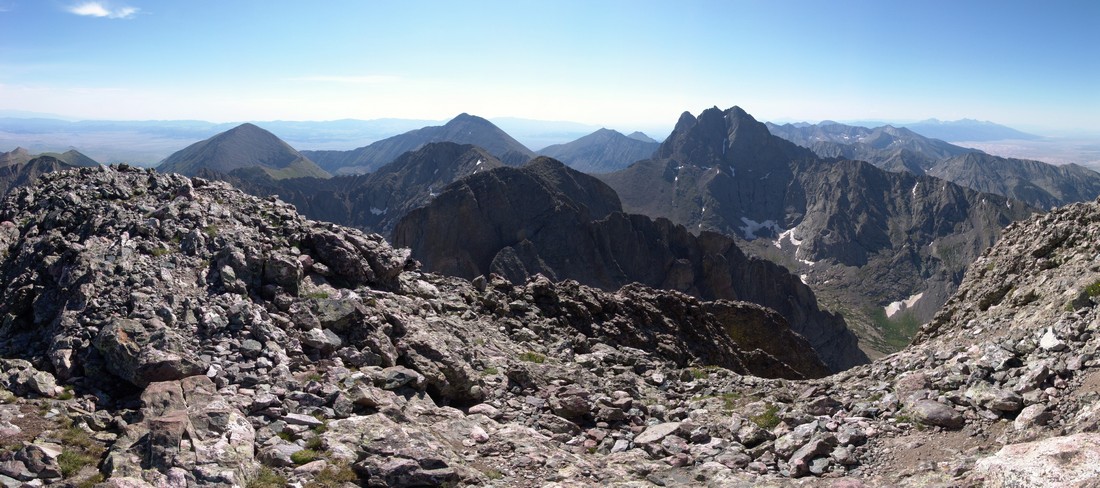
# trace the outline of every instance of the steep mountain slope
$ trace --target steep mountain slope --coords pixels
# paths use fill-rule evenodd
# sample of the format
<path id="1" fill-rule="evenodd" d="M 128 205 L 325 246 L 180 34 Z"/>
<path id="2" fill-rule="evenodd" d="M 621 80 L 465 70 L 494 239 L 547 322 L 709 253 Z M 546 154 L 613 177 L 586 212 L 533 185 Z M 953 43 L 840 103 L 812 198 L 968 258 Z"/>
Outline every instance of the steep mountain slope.
<path id="1" fill-rule="evenodd" d="M 465 178 L 450 186 L 428 205 L 412 211 L 395 227 L 394 245 L 411 248 L 414 257 L 432 271 L 469 278 L 496 272 L 518 284 L 539 273 L 553 280 L 573 280 L 612 291 L 632 282 L 684 292 L 705 299 L 732 299 L 750 301 L 776 310 L 790 322 L 792 330 L 806 337 L 834 372 L 868 361 L 841 317 L 820 310 L 812 292 L 795 276 L 773 263 L 745 256 L 731 239 L 711 232 L 696 236 L 667 220 L 623 214 L 616 193 L 596 179 L 566 167 L 558 162 L 543 156 L 520 168 L 501 168 Z"/>
<path id="2" fill-rule="evenodd" d="M 1072 164 L 1057 166 L 1037 161 L 1005 158 L 979 153 L 970 153 L 942 160 L 928 170 L 928 174 L 979 191 L 1001 195 L 1026 202 L 1031 205 L 1046 209 L 1071 203 L 1091 200 L 1100 195 L 1100 173 Z"/>
<path id="3" fill-rule="evenodd" d="M 24 163 L 16 162 L 9 164 L 0 167 L 0 196 L 6 195 L 16 188 L 34 183 L 45 174 L 60 171 L 74 169 L 78 167 L 51 156 L 39 156 Z"/>
<path id="4" fill-rule="evenodd" d="M 538 151 L 539 154 L 556 159 L 577 170 L 588 173 L 605 173 L 623 169 L 633 162 L 651 157 L 659 145 L 656 141 L 650 142 L 623 135 L 615 130 L 601 129 L 595 132 L 568 143 L 549 146 Z"/>
<path id="5" fill-rule="evenodd" d="M 736 106 L 726 112 L 710 108 L 697 118 L 685 113 L 654 159 L 639 162 L 620 172 L 599 176 L 618 192 L 626 211 L 667 218 L 694 231 L 711 230 L 753 241 L 747 245 L 751 252 L 771 258 L 802 275 L 827 305 L 841 310 L 869 345 L 881 352 L 903 347 L 918 324 L 929 319 L 954 290 L 971 260 L 995 241 L 1003 225 L 1034 212 L 1024 204 L 969 190 L 937 179 L 883 171 L 867 163 L 822 160 L 808 150 L 770 134 L 767 128 Z"/>
<path id="6" fill-rule="evenodd" d="M 48 156 L 61 161 L 71 166 L 78 167 L 93 167 L 100 164 L 91 158 L 74 149 L 69 150 L 63 153 L 44 153 L 37 155 L 31 154 L 26 148 L 18 147 L 11 151 L 6 153 L 0 153 L 0 167 L 18 164 L 25 164 L 29 162 L 33 159 L 40 156 Z"/>
<path id="7" fill-rule="evenodd" d="M 25 164 L 35 157 L 26 149 L 22 147 L 17 147 L 11 151 L 0 153 L 0 167 L 16 164 Z"/>
<path id="8" fill-rule="evenodd" d="M 158 166 L 158 170 L 165 173 L 177 173 L 190 176 L 205 168 L 214 171 L 224 173 L 243 168 L 256 168 L 275 179 L 306 177 L 326 178 L 330 175 L 300 153 L 271 133 L 253 124 L 245 123 L 207 139 L 193 144 L 169 156 Z"/>
<path id="9" fill-rule="evenodd" d="M 389 235 L 397 221 L 409 211 L 427 203 L 446 185 L 464 176 L 502 166 L 501 162 L 484 150 L 473 146 L 445 142 L 427 144 L 418 150 L 407 153 L 373 173 L 355 176 L 339 176 L 328 179 L 306 178 L 275 180 L 257 169 L 238 169 L 226 174 L 203 170 L 195 176 L 226 181 L 248 193 L 259 196 L 276 195 L 295 206 L 304 216 L 364 230 Z"/>
<path id="10" fill-rule="evenodd" d="M 828 122 L 818 124 L 782 125 L 767 124 L 773 134 L 812 150 L 820 157 L 848 159 L 866 161 L 886 170 L 931 175 L 968 188 L 1022 201 L 1034 207 L 1048 209 L 1054 206 L 1093 199 L 1100 195 L 1100 174 L 1076 165 L 1057 166 L 1035 161 L 997 157 L 975 150 L 952 145 L 939 140 L 930 139 L 903 128 L 898 129 L 888 126 L 871 129 Z"/>
<path id="11" fill-rule="evenodd" d="M 506 164 L 515 165 L 521 164 L 534 156 L 534 153 L 487 120 L 463 113 L 441 126 L 426 127 L 378 141 L 367 146 L 349 151 L 304 151 L 324 168 L 335 174 L 357 174 L 371 172 L 391 162 L 404 153 L 416 150 L 429 143 L 436 142 L 449 142 L 474 145 L 483 148 Z"/>

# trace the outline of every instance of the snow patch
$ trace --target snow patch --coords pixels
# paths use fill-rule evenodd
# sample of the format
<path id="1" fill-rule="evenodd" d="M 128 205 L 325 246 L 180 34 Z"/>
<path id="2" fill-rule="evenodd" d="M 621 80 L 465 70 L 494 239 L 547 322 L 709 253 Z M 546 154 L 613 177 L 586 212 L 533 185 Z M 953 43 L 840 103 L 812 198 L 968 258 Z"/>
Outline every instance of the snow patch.
<path id="1" fill-rule="evenodd" d="M 917 189 L 919 185 L 919 182 L 918 182 L 914 184 L 914 186 L 911 192 L 913 197 L 916 197 L 917 193 Z"/>
<path id="2" fill-rule="evenodd" d="M 793 234 L 795 228 L 791 228 L 779 234 L 775 244 L 777 248 L 781 248 L 781 243 L 783 239 L 788 239 L 793 245 L 797 247 L 801 246 L 803 241 L 794 237 Z"/>
<path id="3" fill-rule="evenodd" d="M 379 209 L 375 207 L 371 207 L 370 209 L 370 213 L 377 216 L 378 215 L 382 215 L 386 213 L 388 209 Z"/>
<path id="4" fill-rule="evenodd" d="M 918 293 L 905 300 L 892 302 L 885 307 L 885 312 L 887 317 L 890 318 L 901 311 L 911 308 L 923 297 L 923 293 Z"/>
<path id="5" fill-rule="evenodd" d="M 803 259 L 797 259 L 798 261 L 809 266 L 813 266 L 817 263 L 816 262 Z"/>
<path id="6" fill-rule="evenodd" d="M 484 162 L 480 159 L 478 159 L 475 165 L 475 166 L 479 166 Z"/>
<path id="7" fill-rule="evenodd" d="M 746 217 L 742 217 L 741 220 L 745 225 L 739 228 L 743 231 L 746 240 L 753 240 L 757 238 L 756 233 L 763 229 L 769 229 L 777 233 L 782 232 L 782 231 L 774 220 L 767 220 L 763 222 L 757 222 Z"/>
<path id="8" fill-rule="evenodd" d="M 799 276 L 800 279 L 803 284 L 808 285 L 808 276 L 807 274 L 803 274 Z"/>

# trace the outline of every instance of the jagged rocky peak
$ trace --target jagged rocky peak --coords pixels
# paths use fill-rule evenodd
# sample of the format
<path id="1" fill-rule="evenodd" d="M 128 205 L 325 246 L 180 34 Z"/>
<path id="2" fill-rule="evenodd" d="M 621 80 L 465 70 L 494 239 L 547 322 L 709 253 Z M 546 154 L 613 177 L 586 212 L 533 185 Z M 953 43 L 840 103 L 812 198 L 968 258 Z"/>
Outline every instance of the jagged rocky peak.
<path id="1" fill-rule="evenodd" d="M 754 118 L 737 105 L 725 111 L 713 107 L 703 111 L 697 118 L 686 112 L 680 118 L 674 130 L 660 147 L 654 157 L 660 159 L 668 159 L 703 168 L 723 164 L 738 166 L 747 163 L 752 165 L 754 161 L 803 158 L 812 153 L 780 139 L 772 137 L 765 125 Z"/>

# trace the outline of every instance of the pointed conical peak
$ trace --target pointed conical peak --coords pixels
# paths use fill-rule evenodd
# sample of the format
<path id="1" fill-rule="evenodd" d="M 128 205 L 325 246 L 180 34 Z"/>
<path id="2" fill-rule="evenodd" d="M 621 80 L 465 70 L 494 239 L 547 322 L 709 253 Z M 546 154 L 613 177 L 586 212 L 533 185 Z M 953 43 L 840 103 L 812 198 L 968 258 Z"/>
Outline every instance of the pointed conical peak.
<path id="1" fill-rule="evenodd" d="M 674 133 L 682 130 L 686 130 L 695 124 L 697 120 L 690 112 L 686 111 L 681 114 L 673 130 Z"/>
<path id="2" fill-rule="evenodd" d="M 484 118 L 473 115 L 466 113 L 462 113 L 457 116 L 444 125 L 448 125 L 470 123 L 493 125 L 491 122 Z"/>

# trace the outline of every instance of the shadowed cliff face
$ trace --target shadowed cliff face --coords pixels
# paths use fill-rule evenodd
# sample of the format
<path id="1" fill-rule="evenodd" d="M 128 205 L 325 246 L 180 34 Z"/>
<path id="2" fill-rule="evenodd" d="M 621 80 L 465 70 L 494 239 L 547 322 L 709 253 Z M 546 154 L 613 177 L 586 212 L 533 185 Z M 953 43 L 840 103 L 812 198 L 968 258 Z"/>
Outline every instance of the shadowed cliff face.
<path id="1" fill-rule="evenodd" d="M 622 213 L 615 193 L 597 180 L 567 168 L 555 161 L 541 158 L 522 168 L 501 168 L 457 181 L 428 205 L 411 212 L 395 228 L 395 245 L 408 246 L 428 270 L 470 278 L 494 272 L 520 284 L 538 273 L 556 280 L 570 279 L 606 289 L 616 289 L 631 282 L 688 293 L 706 299 L 733 299 L 753 302 L 774 309 L 791 323 L 791 329 L 806 337 L 830 367 L 837 371 L 867 361 L 841 317 L 819 310 L 812 292 L 795 276 L 773 263 L 745 256 L 730 238 L 714 233 L 693 234 L 668 220 Z"/>
<path id="2" fill-rule="evenodd" d="M 737 107 L 728 110 L 708 109 L 697 118 L 686 113 L 652 160 L 641 161 L 620 172 L 598 176 L 618 192 L 626 211 L 666 218 L 695 232 L 710 230 L 749 241 L 743 244 L 749 252 L 777 261 L 803 277 L 830 306 L 842 311 L 876 350 L 887 353 L 900 347 L 901 338 L 884 339 L 882 330 L 896 327 L 894 314 L 881 317 L 892 303 L 912 303 L 906 309 L 907 319 L 918 323 L 928 320 L 954 290 L 970 262 L 997 239 L 1002 227 L 1035 211 L 1023 203 L 974 191 L 935 178 L 888 172 L 863 162 L 820 159 L 809 150 L 771 135 L 765 126 Z"/>

